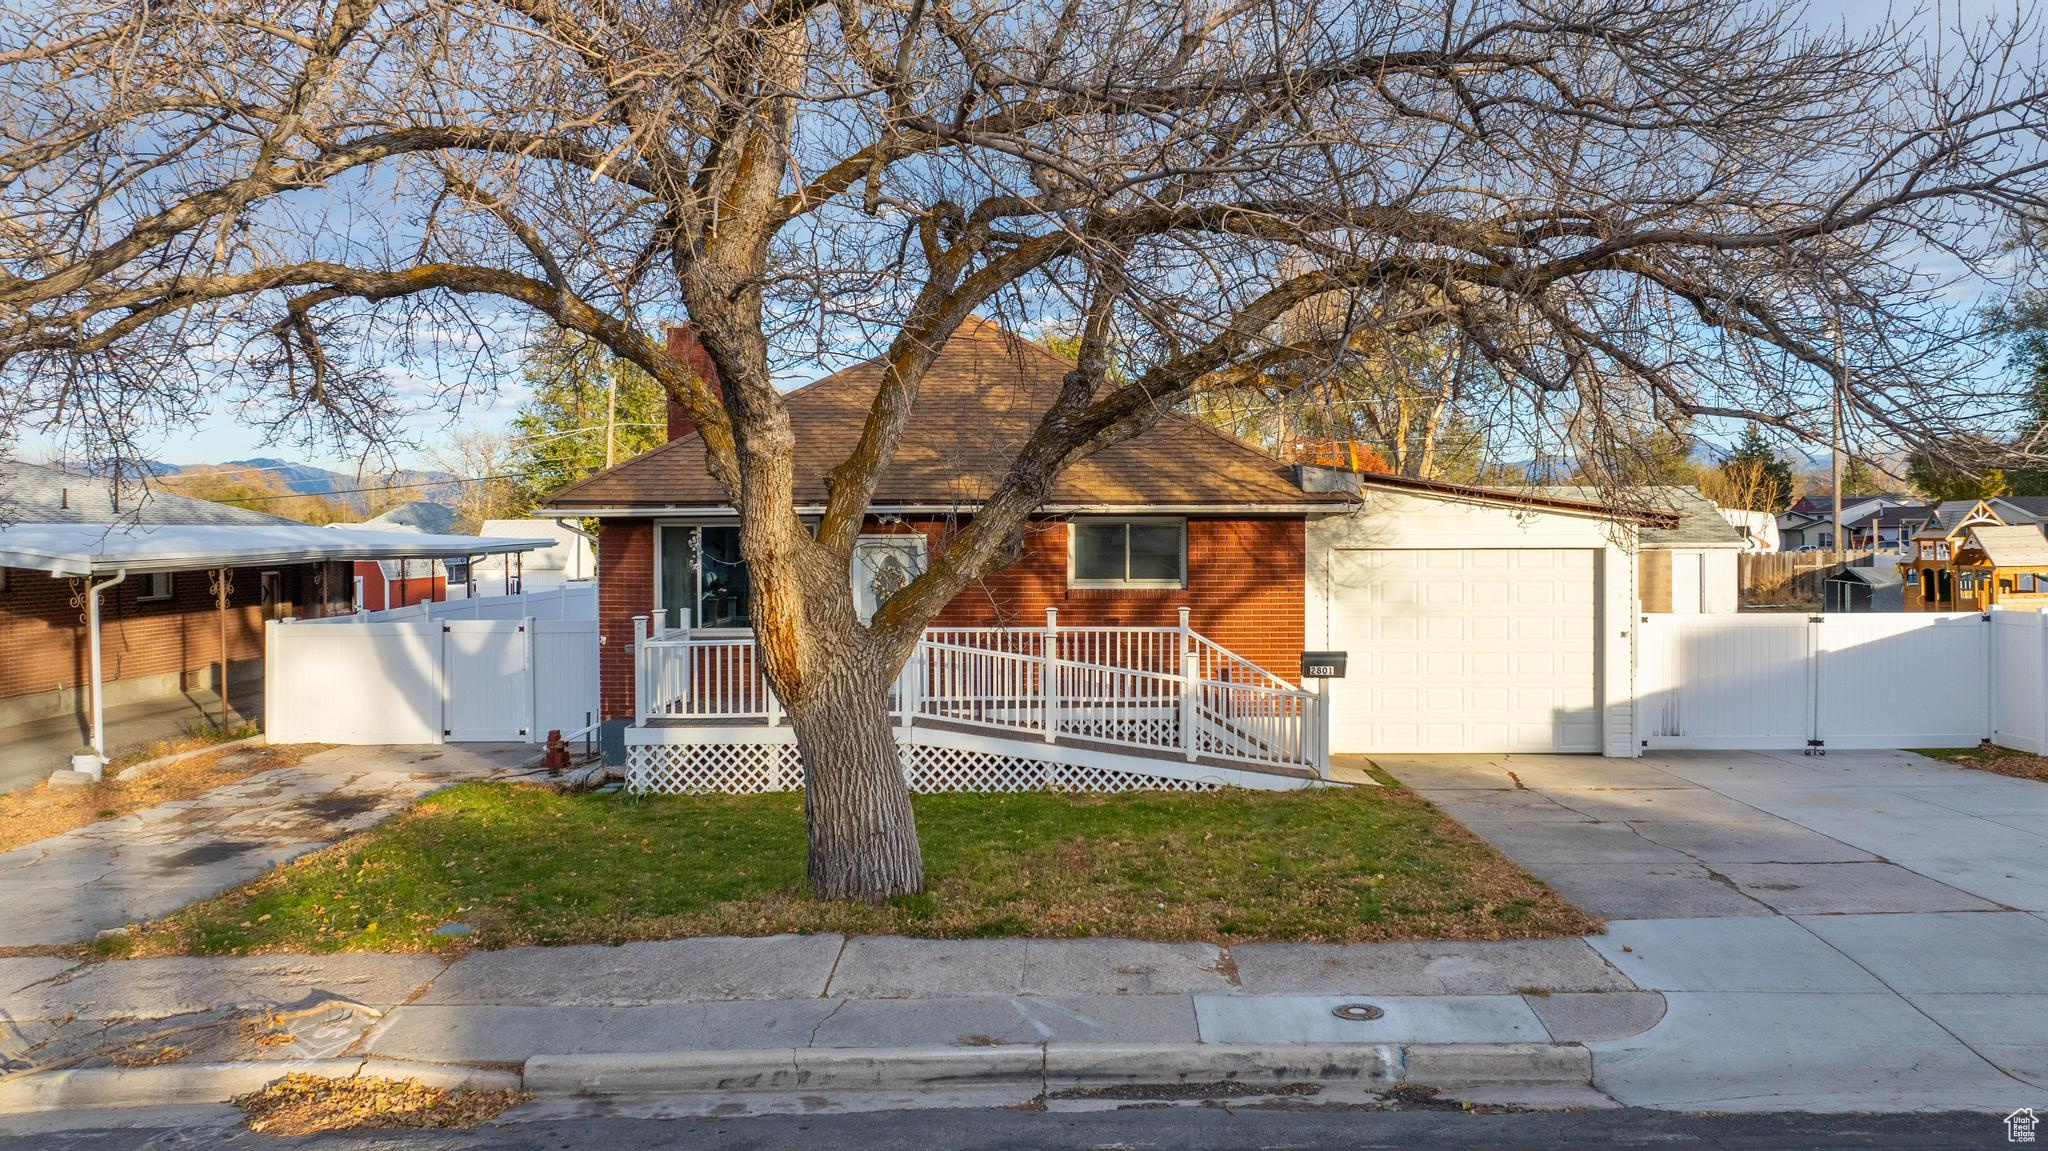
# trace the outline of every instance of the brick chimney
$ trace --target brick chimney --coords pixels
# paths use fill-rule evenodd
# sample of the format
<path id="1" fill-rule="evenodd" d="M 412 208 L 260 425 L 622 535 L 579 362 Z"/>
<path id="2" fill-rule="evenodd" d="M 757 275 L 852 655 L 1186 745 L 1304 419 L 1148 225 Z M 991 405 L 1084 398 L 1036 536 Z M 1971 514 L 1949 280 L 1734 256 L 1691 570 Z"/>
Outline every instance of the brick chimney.
<path id="1" fill-rule="evenodd" d="M 719 394 L 721 385 L 717 370 L 691 325 L 686 323 L 670 326 L 667 330 L 667 349 L 670 355 L 680 359 L 707 384 L 714 395 Z M 695 433 L 695 426 L 681 406 L 672 400 L 668 403 L 667 422 L 667 437 L 670 442 Z"/>

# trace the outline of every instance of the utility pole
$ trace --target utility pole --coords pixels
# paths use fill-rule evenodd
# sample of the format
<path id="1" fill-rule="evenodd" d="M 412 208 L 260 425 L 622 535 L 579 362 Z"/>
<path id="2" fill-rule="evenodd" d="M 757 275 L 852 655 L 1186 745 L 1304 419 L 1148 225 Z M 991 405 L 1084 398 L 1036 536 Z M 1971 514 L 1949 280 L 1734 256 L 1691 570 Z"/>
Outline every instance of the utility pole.
<path id="1" fill-rule="evenodd" d="M 604 448 L 605 467 L 609 470 L 614 464 L 614 455 L 617 389 L 617 371 L 608 364 L 605 368 L 607 379 L 607 410 L 605 427 Z"/>
<path id="2" fill-rule="evenodd" d="M 1832 560 L 1839 563 L 1844 557 L 1843 536 L 1842 497 L 1844 432 L 1843 421 L 1843 393 L 1846 387 L 1846 368 L 1839 308 L 1834 317 L 1833 332 L 1837 363 L 1832 398 L 1833 432 L 1831 456 L 1832 520 Z"/>

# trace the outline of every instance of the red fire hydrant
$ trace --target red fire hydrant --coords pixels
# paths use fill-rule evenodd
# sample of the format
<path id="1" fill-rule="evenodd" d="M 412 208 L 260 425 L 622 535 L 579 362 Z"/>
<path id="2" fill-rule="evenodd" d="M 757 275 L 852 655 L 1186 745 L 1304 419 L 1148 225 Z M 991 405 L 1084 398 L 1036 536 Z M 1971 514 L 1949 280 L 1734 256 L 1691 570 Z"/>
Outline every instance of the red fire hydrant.
<path id="1" fill-rule="evenodd" d="M 569 750 L 558 729 L 550 729 L 547 737 L 543 765 L 552 773 L 560 773 L 570 766 Z"/>

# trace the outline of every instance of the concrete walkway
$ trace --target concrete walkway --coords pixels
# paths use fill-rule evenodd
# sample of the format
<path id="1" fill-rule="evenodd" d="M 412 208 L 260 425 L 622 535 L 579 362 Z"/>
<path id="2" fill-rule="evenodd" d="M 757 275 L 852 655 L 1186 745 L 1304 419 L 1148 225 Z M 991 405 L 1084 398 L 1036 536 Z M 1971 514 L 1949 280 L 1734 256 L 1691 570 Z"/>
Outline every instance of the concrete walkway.
<path id="1" fill-rule="evenodd" d="M 1634 761 L 1562 756 L 1380 757 L 1378 762 L 1580 906 L 1610 919 L 1609 933 L 1588 941 L 1639 986 L 1663 993 L 1669 1011 L 1656 1026 L 1631 1037 L 1593 1043 L 1596 1085 L 1626 1104 L 1723 1110 L 2011 1109 L 2048 1100 L 2048 859 L 2048 785 L 1963 769 L 1905 752 L 1836 752 L 1823 756 L 1723 752 L 1665 753 Z"/>
<path id="2" fill-rule="evenodd" d="M 89 720 L 81 715 L 65 715 L 0 727 L 0 792 L 17 790 L 47 778 L 52 771 L 69 766 L 71 753 L 90 739 Z M 103 717 L 111 756 L 150 741 L 177 736 L 190 724 L 217 722 L 220 702 L 212 690 L 200 691 L 110 706 Z M 263 685 L 260 681 L 231 687 L 229 722 L 261 721 Z"/>
<path id="3" fill-rule="evenodd" d="M 0 854 L 0 948 L 73 943 L 91 938 L 97 931 L 159 916 L 254 878 L 273 867 L 388 817 L 422 795 L 461 780 L 512 776 L 538 756 L 535 748 L 524 744 L 469 744 L 432 747 L 342 747 L 315 753 L 296 766 L 261 772 L 189 800 L 171 802 L 91 825 Z"/>
<path id="4" fill-rule="evenodd" d="M 528 948 L 470 954 L 451 963 L 432 956 L 368 955 L 77 962 L 59 958 L 0 958 L 1 1105 L 18 1100 L 6 1081 L 41 1071 L 118 1067 L 121 1056 L 176 1045 L 183 1065 L 379 1060 L 390 1066 L 489 1069 L 579 1058 L 651 1056 L 651 1065 L 704 1053 L 720 1066 L 889 1049 L 923 1064 L 949 1055 L 1110 1051 L 1138 1063 L 1150 1052 L 1215 1044 L 1243 1049 L 1328 1045 L 1370 1054 L 1413 1045 L 1472 1045 L 1538 1059 L 1580 1043 L 1644 1030 L 1662 1014 L 1661 997 L 1640 991 L 1581 939 L 1502 943 L 1218 947 L 1109 940 L 928 940 L 820 935 L 694 939 L 603 947 Z M 1340 1020 L 1331 1009 L 1365 995 L 1385 1013 L 1373 1020 Z M 1583 1061 L 1568 1087 L 1576 1105 L 1602 1102 L 1583 1089 Z"/>

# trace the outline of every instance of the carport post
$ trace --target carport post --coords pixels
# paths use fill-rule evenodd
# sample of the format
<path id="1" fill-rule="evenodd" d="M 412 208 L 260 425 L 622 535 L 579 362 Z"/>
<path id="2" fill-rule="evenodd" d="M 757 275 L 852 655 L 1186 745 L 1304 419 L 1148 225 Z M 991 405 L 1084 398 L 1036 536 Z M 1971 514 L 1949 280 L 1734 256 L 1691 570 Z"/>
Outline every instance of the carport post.
<path id="1" fill-rule="evenodd" d="M 91 725 L 91 747 L 103 763 L 107 760 L 103 723 L 100 593 L 123 582 L 128 576 L 126 568 L 120 568 L 112 579 L 95 584 L 88 575 L 87 611 L 88 615 L 90 667 L 92 684 L 90 717 Z"/>
<path id="2" fill-rule="evenodd" d="M 219 725 L 224 733 L 228 726 L 228 677 L 229 665 L 227 615 L 228 599 L 232 591 L 229 568 L 222 567 L 211 573 L 211 590 L 215 598 L 218 628 L 219 654 L 219 664 L 217 688 L 220 696 L 219 713 Z"/>

